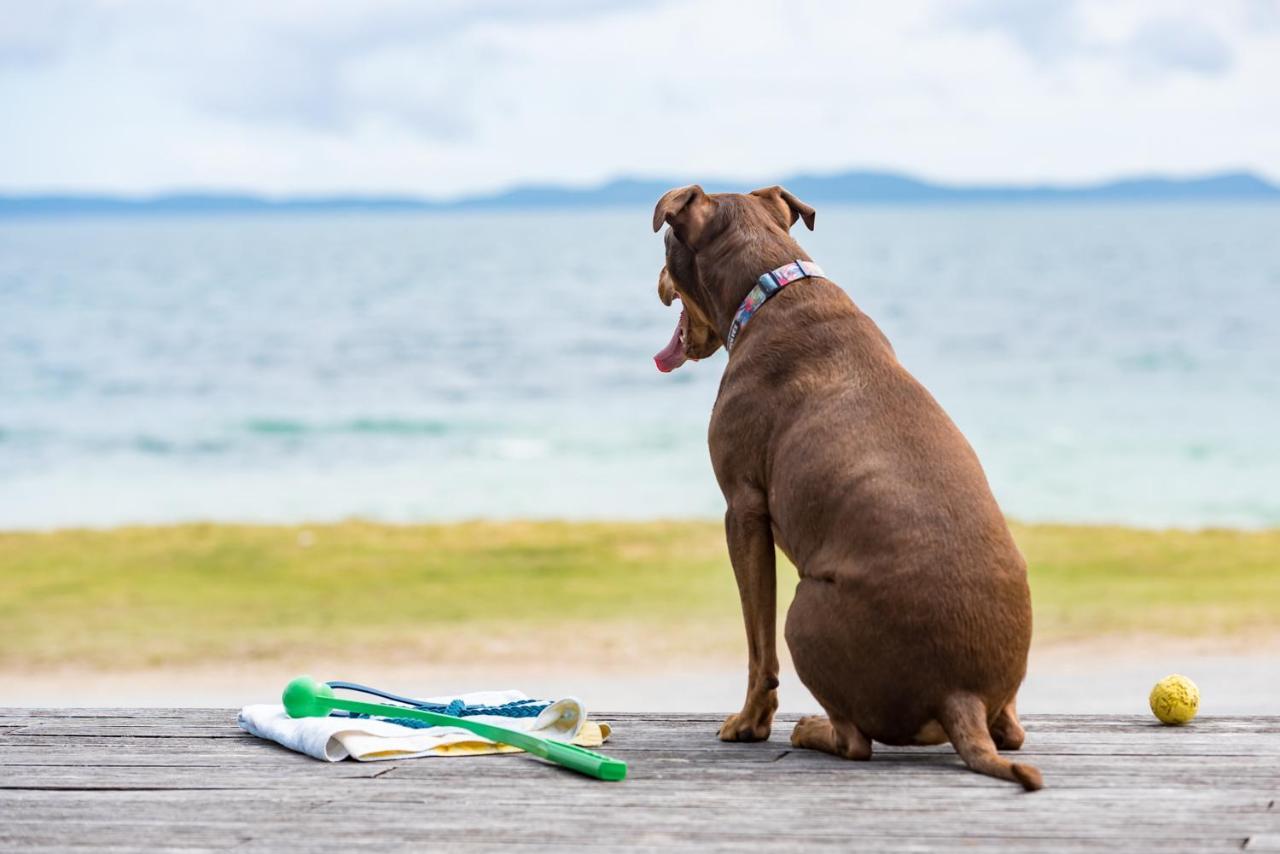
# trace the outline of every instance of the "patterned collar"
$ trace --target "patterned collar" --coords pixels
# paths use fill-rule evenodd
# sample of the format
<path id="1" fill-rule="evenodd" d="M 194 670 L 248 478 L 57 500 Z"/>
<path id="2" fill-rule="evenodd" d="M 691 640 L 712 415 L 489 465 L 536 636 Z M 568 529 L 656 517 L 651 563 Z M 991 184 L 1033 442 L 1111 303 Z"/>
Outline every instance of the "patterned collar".
<path id="1" fill-rule="evenodd" d="M 796 260 L 760 276 L 757 283 L 742 302 L 729 329 L 725 350 L 732 350 L 737 337 L 752 317 L 766 301 L 792 282 L 809 277 L 826 277 L 820 267 L 811 261 Z"/>

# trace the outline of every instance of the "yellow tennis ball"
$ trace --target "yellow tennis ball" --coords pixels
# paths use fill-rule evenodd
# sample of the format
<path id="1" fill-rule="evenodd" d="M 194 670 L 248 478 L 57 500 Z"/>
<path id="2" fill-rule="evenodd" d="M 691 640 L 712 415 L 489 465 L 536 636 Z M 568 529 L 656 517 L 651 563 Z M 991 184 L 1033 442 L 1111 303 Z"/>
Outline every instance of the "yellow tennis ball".
<path id="1" fill-rule="evenodd" d="M 1177 674 L 1172 674 L 1157 682 L 1150 693 L 1149 702 L 1153 714 L 1163 723 L 1169 725 L 1180 725 L 1189 722 L 1197 714 L 1200 696 L 1198 687 L 1187 677 Z"/>

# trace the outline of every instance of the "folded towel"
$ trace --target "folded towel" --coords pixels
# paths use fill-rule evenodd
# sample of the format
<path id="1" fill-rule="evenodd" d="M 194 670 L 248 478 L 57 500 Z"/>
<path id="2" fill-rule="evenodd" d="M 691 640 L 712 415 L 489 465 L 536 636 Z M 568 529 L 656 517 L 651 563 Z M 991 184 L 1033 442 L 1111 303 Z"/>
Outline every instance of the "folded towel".
<path id="1" fill-rule="evenodd" d="M 247 732 L 323 761 L 336 762 L 349 757 L 362 761 L 453 755 L 474 755 L 504 752 L 518 752 L 518 748 L 493 742 L 462 728 L 441 726 L 419 729 L 377 719 L 340 717 L 290 718 L 280 704 L 261 704 L 243 707 L 238 716 L 238 724 Z M 599 747 L 612 733 L 609 725 L 588 720 L 581 702 L 574 698 L 565 698 L 552 703 L 535 718 L 515 718 L 492 715 L 478 715 L 467 719 L 525 731 L 587 747 Z M 466 704 L 494 706 L 530 698 L 518 691 L 482 691 L 456 696 Z M 456 698 L 451 696 L 443 698 L 427 698 L 426 702 L 447 704 Z"/>

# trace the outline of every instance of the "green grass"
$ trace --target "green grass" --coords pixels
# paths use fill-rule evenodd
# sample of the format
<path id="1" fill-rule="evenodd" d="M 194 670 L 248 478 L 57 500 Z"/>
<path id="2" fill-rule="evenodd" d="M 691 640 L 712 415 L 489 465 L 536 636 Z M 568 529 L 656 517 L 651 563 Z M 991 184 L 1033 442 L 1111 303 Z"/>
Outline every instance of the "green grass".
<path id="1" fill-rule="evenodd" d="M 738 650 L 742 640 L 737 597 L 719 524 L 707 522 L 600 523 L 473 523 L 433 526 L 396 526 L 352 522 L 333 525 L 285 526 L 192 525 L 44 533 L 0 533 L 0 667 L 179 665 L 203 661 L 280 660 L 327 654 L 405 659 L 456 654 L 615 659 Z M 1117 634 L 1224 635 L 1273 630 L 1280 624 L 1280 532 L 1152 532 L 1119 528 L 1017 525 L 1014 532 L 1030 563 L 1039 639 L 1050 640 Z M 780 566 L 783 607 L 795 582 L 792 568 Z"/>

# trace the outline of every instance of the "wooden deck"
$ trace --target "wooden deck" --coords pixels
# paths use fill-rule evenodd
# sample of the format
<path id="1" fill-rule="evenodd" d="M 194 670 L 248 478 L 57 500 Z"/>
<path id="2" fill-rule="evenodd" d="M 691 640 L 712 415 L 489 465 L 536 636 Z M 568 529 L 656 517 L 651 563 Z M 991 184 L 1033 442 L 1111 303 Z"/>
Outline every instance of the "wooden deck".
<path id="1" fill-rule="evenodd" d="M 789 748 L 790 720 L 780 721 L 772 741 L 754 745 L 721 745 L 714 737 L 719 718 L 705 715 L 601 715 L 617 727 L 605 751 L 630 762 L 630 777 L 623 783 L 596 782 L 522 756 L 426 759 L 370 763 L 320 763 L 241 733 L 230 710 L 0 710 L 0 850 L 93 848 L 430 849 L 597 846 L 650 848 L 940 850 L 1280 851 L 1280 718 L 1215 718 L 1174 730 L 1137 718 L 1030 716 L 1025 757 L 1042 768 L 1048 788 L 1035 794 L 967 772 L 948 748 L 878 749 L 870 763 L 854 763 Z"/>

